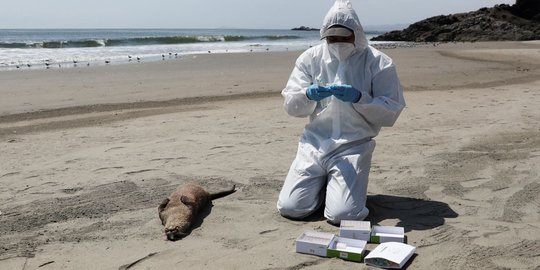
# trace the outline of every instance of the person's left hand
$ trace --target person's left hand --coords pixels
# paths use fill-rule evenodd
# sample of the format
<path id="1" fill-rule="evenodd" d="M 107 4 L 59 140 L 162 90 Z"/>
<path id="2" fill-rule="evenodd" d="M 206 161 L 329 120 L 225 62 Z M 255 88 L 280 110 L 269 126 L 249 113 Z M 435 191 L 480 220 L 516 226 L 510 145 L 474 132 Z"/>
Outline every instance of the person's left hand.
<path id="1" fill-rule="evenodd" d="M 359 101 L 361 97 L 361 92 L 356 89 L 350 85 L 332 85 L 328 87 L 331 91 L 334 96 L 339 99 L 345 102 L 348 102 L 355 103 Z"/>
<path id="2" fill-rule="evenodd" d="M 332 92 L 327 87 L 316 85 L 318 84 L 314 84 L 310 86 L 309 86 L 306 92 L 306 95 L 310 100 L 319 101 L 323 99 L 332 95 Z"/>

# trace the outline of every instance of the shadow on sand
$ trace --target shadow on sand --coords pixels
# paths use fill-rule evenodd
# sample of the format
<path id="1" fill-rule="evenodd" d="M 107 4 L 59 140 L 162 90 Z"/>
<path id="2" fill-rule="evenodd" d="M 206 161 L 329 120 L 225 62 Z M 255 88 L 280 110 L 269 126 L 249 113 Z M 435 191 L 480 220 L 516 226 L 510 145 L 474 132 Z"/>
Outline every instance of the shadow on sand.
<path id="1" fill-rule="evenodd" d="M 368 195 L 367 206 L 370 212 L 367 218 L 373 224 L 377 224 L 386 219 L 395 219 L 399 220 L 396 226 L 404 227 L 406 232 L 414 230 L 426 230 L 438 227 L 444 224 L 446 218 L 455 218 L 459 215 L 450 208 L 448 204 L 442 202 L 420 199 L 388 195 Z"/>
<path id="2" fill-rule="evenodd" d="M 385 220 L 390 219 L 395 219 L 399 220 L 396 226 L 404 227 L 406 232 L 414 230 L 426 230 L 438 227 L 445 224 L 445 218 L 455 218 L 459 215 L 450 208 L 448 204 L 436 201 L 389 195 L 368 195 L 367 202 L 367 208 L 371 211 L 366 219 L 370 221 L 373 226 Z M 324 213 L 324 204 L 318 210 L 309 216 L 300 220 L 311 222 L 321 221 L 325 220 Z"/>

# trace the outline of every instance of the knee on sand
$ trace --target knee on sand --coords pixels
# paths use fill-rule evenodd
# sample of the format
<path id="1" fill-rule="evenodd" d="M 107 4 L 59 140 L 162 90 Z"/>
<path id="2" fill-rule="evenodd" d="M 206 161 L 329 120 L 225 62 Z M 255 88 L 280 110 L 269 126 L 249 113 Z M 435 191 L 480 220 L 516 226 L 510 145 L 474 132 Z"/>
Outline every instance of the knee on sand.
<path id="1" fill-rule="evenodd" d="M 324 210 L 324 215 L 328 222 L 335 225 L 339 225 L 342 220 L 364 220 L 367 216 L 369 214 L 369 210 L 365 207 L 358 207 L 351 209 L 350 207 L 343 205 L 335 205 L 330 207 L 326 206 Z M 302 209 L 298 208 L 298 205 L 293 202 L 284 202 L 278 201 L 277 206 L 279 212 L 283 217 L 294 220 L 300 220 L 305 218 L 317 211 L 318 207 L 311 208 L 307 209 Z"/>

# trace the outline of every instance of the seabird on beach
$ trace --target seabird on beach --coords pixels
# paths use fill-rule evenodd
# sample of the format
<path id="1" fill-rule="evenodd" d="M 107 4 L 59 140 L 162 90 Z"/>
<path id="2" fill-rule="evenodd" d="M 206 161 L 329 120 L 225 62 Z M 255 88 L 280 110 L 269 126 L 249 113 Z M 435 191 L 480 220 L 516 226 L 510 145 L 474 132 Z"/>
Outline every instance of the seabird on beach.
<path id="1" fill-rule="evenodd" d="M 105 60 L 106 65 L 107 64 L 110 64 L 110 61 L 109 60 Z"/>
<path id="2" fill-rule="evenodd" d="M 141 58 L 139 57 L 137 57 L 137 61 L 140 62 Z"/>

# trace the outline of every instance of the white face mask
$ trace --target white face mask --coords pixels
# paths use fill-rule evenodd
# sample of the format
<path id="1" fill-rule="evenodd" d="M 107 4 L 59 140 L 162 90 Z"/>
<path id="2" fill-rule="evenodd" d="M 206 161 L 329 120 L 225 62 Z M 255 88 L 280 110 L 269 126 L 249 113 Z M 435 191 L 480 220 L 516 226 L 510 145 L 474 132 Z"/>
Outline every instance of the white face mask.
<path id="1" fill-rule="evenodd" d="M 342 61 L 346 59 L 352 55 L 355 49 L 355 48 L 354 44 L 350 43 L 339 42 L 335 43 L 329 43 L 328 46 L 330 53 L 340 61 Z"/>

